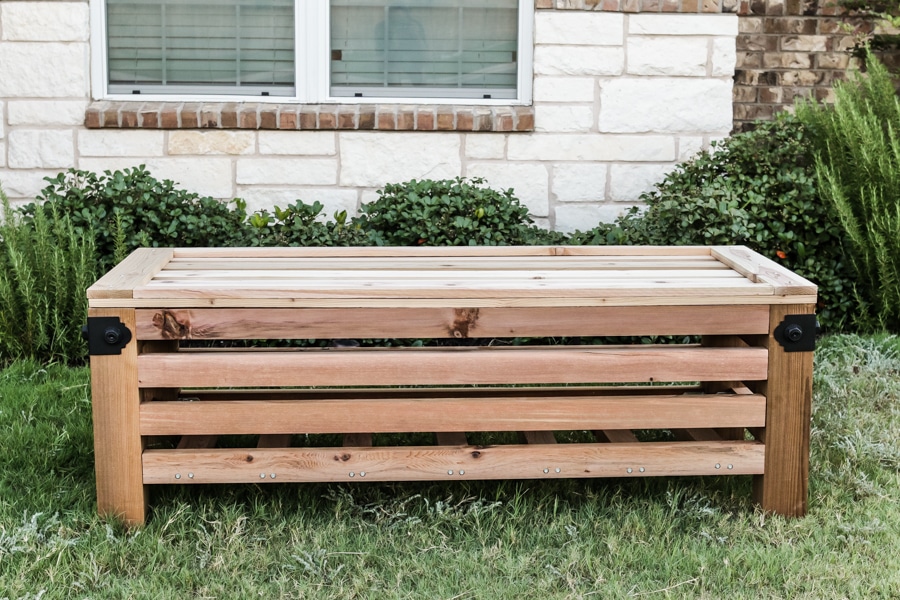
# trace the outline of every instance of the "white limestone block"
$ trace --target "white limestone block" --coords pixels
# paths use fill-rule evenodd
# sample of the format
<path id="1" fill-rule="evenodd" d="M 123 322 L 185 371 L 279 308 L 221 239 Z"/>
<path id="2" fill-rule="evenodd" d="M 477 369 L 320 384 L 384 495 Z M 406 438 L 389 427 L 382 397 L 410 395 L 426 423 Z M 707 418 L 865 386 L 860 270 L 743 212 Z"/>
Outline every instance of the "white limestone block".
<path id="1" fill-rule="evenodd" d="M 255 133 L 247 131 L 221 130 L 177 130 L 169 132 L 168 147 L 168 154 L 173 155 L 244 155 L 254 153 L 256 141 Z"/>
<path id="2" fill-rule="evenodd" d="M 620 13 L 606 12 L 595 12 L 587 13 L 580 11 L 538 11 L 535 16 L 535 44 L 589 45 L 610 46 L 621 45 L 624 37 L 624 15 Z"/>
<path id="3" fill-rule="evenodd" d="M 88 43 L 40 43 L 0 42 L 0 96 L 7 98 L 36 98 L 87 97 L 89 93 L 88 60 Z"/>
<path id="4" fill-rule="evenodd" d="M 533 92 L 533 98 L 536 103 L 543 102 L 593 102 L 595 98 L 596 83 L 593 78 L 585 77 L 565 77 L 539 76 L 534 79 Z"/>
<path id="5" fill-rule="evenodd" d="M 8 103 L 8 118 L 10 126 L 79 126 L 83 124 L 85 119 L 85 111 L 88 104 L 88 100 L 15 100 Z"/>
<path id="6" fill-rule="evenodd" d="M 78 168 L 100 173 L 106 170 L 121 170 L 145 164 L 151 175 L 159 180 L 172 180 L 178 188 L 201 195 L 221 199 L 232 199 L 234 195 L 232 158 L 226 157 L 200 157 L 156 158 L 143 159 L 124 157 L 106 157 L 100 158 L 90 157 L 79 160 Z"/>
<path id="7" fill-rule="evenodd" d="M 537 163 L 483 162 L 468 164 L 466 173 L 467 177 L 481 177 L 485 179 L 489 187 L 502 190 L 514 189 L 514 195 L 528 208 L 530 214 L 541 217 L 549 214 L 549 177 L 546 165 Z"/>
<path id="8" fill-rule="evenodd" d="M 238 189 L 238 195 L 247 202 L 248 214 L 264 208 L 272 213 L 275 206 L 282 208 L 293 205 L 298 198 L 309 205 L 317 201 L 323 204 L 324 208 L 320 214 L 319 221 L 332 220 L 334 213 L 346 210 L 349 216 L 354 216 L 357 210 L 358 196 L 357 190 L 337 188 L 307 188 L 303 187 L 285 188 L 265 188 L 256 186 Z"/>
<path id="9" fill-rule="evenodd" d="M 2 39 L 13 41 L 88 41 L 90 32 L 89 17 L 89 4 L 85 2 L 4 2 L 0 7 L 0 20 L 2 24 Z"/>
<path id="10" fill-rule="evenodd" d="M 711 76 L 716 77 L 733 77 L 735 70 L 737 60 L 736 55 L 736 42 L 735 38 L 729 37 L 717 37 L 713 39 Z"/>
<path id="11" fill-rule="evenodd" d="M 628 15 L 627 31 L 629 35 L 697 35 L 738 36 L 738 18 L 736 14 L 661 14 L 643 13 Z"/>
<path id="12" fill-rule="evenodd" d="M 28 202 L 35 200 L 36 196 L 47 186 L 46 177 L 55 177 L 60 170 L 27 170 L 5 169 L 0 171 L 0 184 L 11 202 L 23 201 Z"/>
<path id="13" fill-rule="evenodd" d="M 238 158 L 237 165 L 236 183 L 240 185 L 249 185 L 253 184 L 266 185 L 333 185 L 337 183 L 338 165 L 336 159 L 306 158 Z"/>
<path id="14" fill-rule="evenodd" d="M 160 130 L 110 129 L 84 129 L 78 132 L 78 150 L 81 156 L 88 157 L 158 157 L 164 155 L 164 132 Z"/>
<path id="15" fill-rule="evenodd" d="M 73 142 L 74 134 L 73 130 L 34 130 L 17 129 L 10 131 L 8 138 L 8 164 L 9 168 L 24 169 L 38 168 L 47 169 L 57 168 L 62 169 L 73 167 L 75 163 L 74 143 Z"/>
<path id="16" fill-rule="evenodd" d="M 703 37 L 680 37 L 664 36 L 658 37 L 630 36 L 627 43 L 628 74 L 652 76 L 681 76 L 706 77 L 708 57 L 708 40 Z"/>
<path id="17" fill-rule="evenodd" d="M 536 134 L 525 136 L 510 136 L 507 154 L 509 160 L 592 161 L 645 161 L 658 162 L 675 160 L 675 137 L 670 135 L 646 135 L 640 136 L 624 135 L 572 134 Z"/>
<path id="18" fill-rule="evenodd" d="M 695 156 L 705 148 L 704 139 L 702 136 L 679 136 L 678 141 L 678 161 L 683 162 L 689 160 Z"/>
<path id="19" fill-rule="evenodd" d="M 0 168 L 6 167 L 6 142 L 1 140 L 0 141 Z M 0 186 L 2 186 L 2 181 L 0 181 Z"/>
<path id="20" fill-rule="evenodd" d="M 609 165 L 605 163 L 564 163 L 555 165 L 552 169 L 552 192 L 558 202 L 603 202 L 606 198 L 606 183 Z"/>
<path id="21" fill-rule="evenodd" d="M 599 131 L 604 132 L 636 133 L 685 132 L 699 133 L 728 132 L 732 127 L 732 82 L 728 80 L 693 78 L 621 78 L 602 81 L 600 85 L 601 103 L 602 107 L 599 118 Z"/>
<path id="22" fill-rule="evenodd" d="M 505 152 L 507 135 L 503 134 L 479 133 L 473 133 L 465 135 L 465 154 L 468 159 L 501 159 L 505 158 Z"/>
<path id="23" fill-rule="evenodd" d="M 4 110 L 4 102 L 0 99 L 0 139 L 4 139 L 4 135 L 5 119 L 3 118 Z"/>
<path id="24" fill-rule="evenodd" d="M 336 133 L 329 131 L 259 131 L 258 136 L 260 154 L 291 155 L 313 155 L 334 156 L 336 152 Z"/>
<path id="25" fill-rule="evenodd" d="M 622 74 L 625 64 L 625 53 L 623 47 L 564 46 L 558 45 L 535 46 L 533 70 L 535 75 L 609 76 Z"/>
<path id="26" fill-rule="evenodd" d="M 379 188 L 388 183 L 397 183 L 413 179 L 447 179 L 459 176 L 462 171 L 460 155 L 462 136 L 454 133 L 380 133 L 368 132 L 346 132 L 340 134 L 340 185 Z"/>
<path id="27" fill-rule="evenodd" d="M 675 167 L 671 164 L 651 164 L 647 165 L 635 164 L 613 164 L 610 168 L 610 199 L 614 201 L 637 203 L 641 194 L 653 190 L 655 185 L 663 180 L 666 174 Z"/>
<path id="28" fill-rule="evenodd" d="M 594 109 L 592 105 L 585 106 L 581 105 L 554 105 L 540 104 L 535 106 L 535 132 L 563 133 L 568 132 L 589 132 L 593 128 L 595 121 Z"/>
<path id="29" fill-rule="evenodd" d="M 594 228 L 600 223 L 607 223 L 614 222 L 616 218 L 625 212 L 630 207 L 623 205 L 593 204 L 576 204 L 558 205 L 555 210 L 554 229 L 565 233 L 571 233 L 577 230 L 585 231 Z"/>

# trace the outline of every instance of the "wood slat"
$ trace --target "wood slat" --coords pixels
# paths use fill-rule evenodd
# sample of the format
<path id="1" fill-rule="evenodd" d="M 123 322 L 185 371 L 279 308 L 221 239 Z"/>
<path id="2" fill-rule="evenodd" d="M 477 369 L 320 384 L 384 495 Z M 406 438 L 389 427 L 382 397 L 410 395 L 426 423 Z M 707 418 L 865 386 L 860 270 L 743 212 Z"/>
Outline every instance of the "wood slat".
<path id="1" fill-rule="evenodd" d="M 656 307 L 564 307 L 551 311 L 539 308 L 420 308 L 406 309 L 384 308 L 330 309 L 197 309 L 193 310 L 163 309 L 137 309 L 137 339 L 282 339 L 393 338 L 589 336 L 762 334 L 768 331 L 768 309 L 765 305 L 726 306 L 678 306 L 663 310 Z"/>
<path id="2" fill-rule="evenodd" d="M 88 288 L 86 292 L 88 298 L 122 299 L 131 298 L 133 289 L 146 284 L 170 261 L 174 254 L 172 249 L 158 249 L 142 248 L 134 251 L 113 269 Z"/>
<path id="3" fill-rule="evenodd" d="M 612 430 L 731 427 L 756 427 L 765 425 L 766 401 L 762 395 L 722 395 L 572 397 L 445 398 L 429 399 L 387 398 L 372 399 L 175 402 L 155 402 L 142 405 L 140 417 L 141 435 L 193 435 L 226 434 L 333 433 L 354 434 L 360 431 L 375 433 L 413 432 L 497 431 Z"/>
<path id="4" fill-rule="evenodd" d="M 526 348 L 502 349 L 487 348 L 405 349 L 376 351 L 335 349 L 327 351 L 285 352 L 178 353 L 142 355 L 138 357 L 138 380 L 141 387 L 314 386 L 515 384 L 562 383 L 618 383 L 660 381 L 761 380 L 766 378 L 767 350 L 760 348 L 709 349 L 667 346 L 605 348 L 596 347 Z"/>
<path id="5" fill-rule="evenodd" d="M 710 247 L 704 246 L 443 246 L 428 246 L 406 247 L 395 246 L 391 247 L 303 247 L 237 248 L 174 248 L 174 257 L 191 259 L 202 258 L 286 258 L 353 257 L 391 258 L 396 257 L 473 257 L 548 256 L 562 257 L 575 256 L 710 256 Z"/>
<path id="6" fill-rule="evenodd" d="M 769 284 L 775 287 L 776 295 L 806 295 L 818 293 L 816 285 L 769 259 L 743 246 L 711 248 L 712 256 L 746 277 L 752 281 Z"/>
<path id="7" fill-rule="evenodd" d="M 246 449 L 145 451 L 143 459 L 143 481 L 148 484 L 195 483 L 243 483 L 381 481 L 421 481 L 459 479 L 517 479 L 759 474 L 763 471 L 764 445 L 750 441 L 728 441 L 724 442 L 689 442 L 626 444 L 547 444 L 480 447 L 476 446 L 441 446 L 353 448 Z"/>
<path id="8" fill-rule="evenodd" d="M 539 307 L 547 308 L 605 306 L 613 307 L 628 306 L 653 306 L 666 308 L 680 305 L 703 306 L 732 305 L 778 305 L 813 304 L 817 301 L 816 295 L 800 296 L 787 296 L 767 295 L 754 288 L 748 288 L 755 292 L 746 296 L 735 292 L 729 295 L 717 296 L 700 293 L 688 295 L 673 293 L 663 296 L 617 296 L 613 295 L 573 296 L 562 294 L 555 296 L 524 296 L 511 293 L 505 297 L 487 298 L 483 297 L 425 298 L 410 297 L 400 298 L 356 298 L 269 297 L 258 291 L 242 296 L 229 297 L 189 296 L 178 298 L 97 298 L 89 300 L 89 308 L 123 307 L 156 309 L 162 304 L 168 309 L 185 308 L 360 308 L 443 308 L 464 306 L 470 308 Z"/>

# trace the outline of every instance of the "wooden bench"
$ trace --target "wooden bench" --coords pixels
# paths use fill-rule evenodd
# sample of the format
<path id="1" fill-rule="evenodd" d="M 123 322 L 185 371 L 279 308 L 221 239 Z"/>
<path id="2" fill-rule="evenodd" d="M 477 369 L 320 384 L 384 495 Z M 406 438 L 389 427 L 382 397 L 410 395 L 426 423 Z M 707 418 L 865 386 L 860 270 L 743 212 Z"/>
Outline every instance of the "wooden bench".
<path id="1" fill-rule="evenodd" d="M 149 484 L 243 483 L 702 475 L 753 475 L 755 497 L 765 510 L 795 517 L 806 514 L 808 455 L 816 286 L 744 247 L 468 247 L 418 248 L 142 249 L 131 255 L 88 290 L 98 510 L 136 525 L 145 521 Z M 441 344 L 423 347 L 240 347 L 234 340 L 441 339 Z M 597 336 L 692 336 L 697 343 L 586 345 L 513 345 L 510 338 L 587 337 Z M 417 433 L 415 446 L 396 441 L 400 432 Z"/>

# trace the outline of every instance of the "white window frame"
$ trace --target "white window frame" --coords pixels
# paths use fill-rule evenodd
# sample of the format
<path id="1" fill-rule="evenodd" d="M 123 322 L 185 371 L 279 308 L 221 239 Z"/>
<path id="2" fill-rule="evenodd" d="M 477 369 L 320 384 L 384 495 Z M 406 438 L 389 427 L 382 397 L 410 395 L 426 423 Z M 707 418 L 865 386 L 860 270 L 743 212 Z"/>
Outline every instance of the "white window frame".
<path id="1" fill-rule="evenodd" d="M 90 0 L 91 22 L 91 81 L 93 98 L 98 100 L 172 102 L 239 102 L 325 104 L 421 104 L 504 105 L 530 105 L 532 100 L 534 25 L 534 0 L 519 0 L 519 21 L 517 97 L 512 99 L 417 97 L 355 97 L 333 96 L 330 92 L 330 53 L 329 0 L 295 0 L 295 94 L 286 96 L 172 94 L 111 94 L 108 89 L 106 37 L 106 0 Z"/>

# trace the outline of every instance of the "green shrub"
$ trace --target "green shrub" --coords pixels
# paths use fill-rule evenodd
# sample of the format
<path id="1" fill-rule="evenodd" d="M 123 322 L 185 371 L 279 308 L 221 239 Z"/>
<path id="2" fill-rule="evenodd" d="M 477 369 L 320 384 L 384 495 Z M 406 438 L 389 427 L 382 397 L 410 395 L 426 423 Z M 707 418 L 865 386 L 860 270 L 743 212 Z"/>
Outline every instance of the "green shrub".
<path id="1" fill-rule="evenodd" d="M 238 246 L 244 238 L 245 205 L 239 200 L 235 209 L 215 199 L 176 188 L 172 181 L 156 179 L 142 166 L 115 172 L 106 171 L 101 175 L 72 169 L 53 178 L 38 198 L 39 203 L 30 204 L 23 209 L 26 220 L 31 221 L 41 206 L 47 218 L 56 214 L 68 216 L 78 234 L 93 233 L 102 273 L 106 271 L 137 247 L 204 246 Z"/>
<path id="2" fill-rule="evenodd" d="M 81 337 L 81 327 L 87 319 L 86 289 L 96 279 L 96 260 L 91 236 L 80 236 L 68 218 L 51 211 L 49 218 L 39 210 L 27 224 L 11 208 L 6 196 L 0 188 L 3 218 L 0 231 L 0 365 L 16 359 L 34 359 L 45 363 L 56 361 L 71 364 L 82 361 L 86 353 L 86 343 Z"/>
<path id="3" fill-rule="evenodd" d="M 248 218 L 244 245 L 251 246 L 352 246 L 365 245 L 367 239 L 365 235 L 358 227 L 347 224 L 347 212 L 343 211 L 336 214 L 334 220 L 322 222 L 318 218 L 323 208 L 322 204 L 317 201 L 310 205 L 298 200 L 294 204 L 282 209 L 276 206 L 272 215 L 266 210 L 259 210 Z"/>
<path id="4" fill-rule="evenodd" d="M 352 223 L 367 234 L 371 244 L 404 246 L 511 245 L 546 244 L 559 243 L 565 239 L 565 235 L 544 230 L 534 225 L 528 214 L 528 210 L 514 195 L 512 190 L 498 191 L 484 186 L 484 180 L 459 178 L 452 180 L 413 180 L 402 183 L 385 185 L 377 200 L 362 206 L 358 217 Z"/>
<path id="5" fill-rule="evenodd" d="M 835 85 L 835 102 L 833 106 L 818 105 L 810 102 L 798 104 L 798 115 L 808 126 L 814 143 L 816 172 L 822 197 L 832 206 L 846 234 L 849 259 L 857 274 L 858 289 L 863 307 L 856 315 L 858 325 L 866 329 L 889 329 L 900 332 L 900 105 L 888 70 L 870 54 L 867 60 L 867 76 L 857 74 L 848 81 Z"/>
<path id="6" fill-rule="evenodd" d="M 603 224 L 588 232 L 579 232 L 572 236 L 571 243 L 674 245 L 721 245 L 744 244 L 819 285 L 819 313 L 822 323 L 832 329 L 841 328 L 854 308 L 852 294 L 852 272 L 844 262 L 842 246 L 843 234 L 837 221 L 819 197 L 805 127 L 791 115 L 782 115 L 774 121 L 758 122 L 755 130 L 734 135 L 679 166 L 650 192 L 640 197 L 647 207 L 632 210 L 613 224 Z"/>

